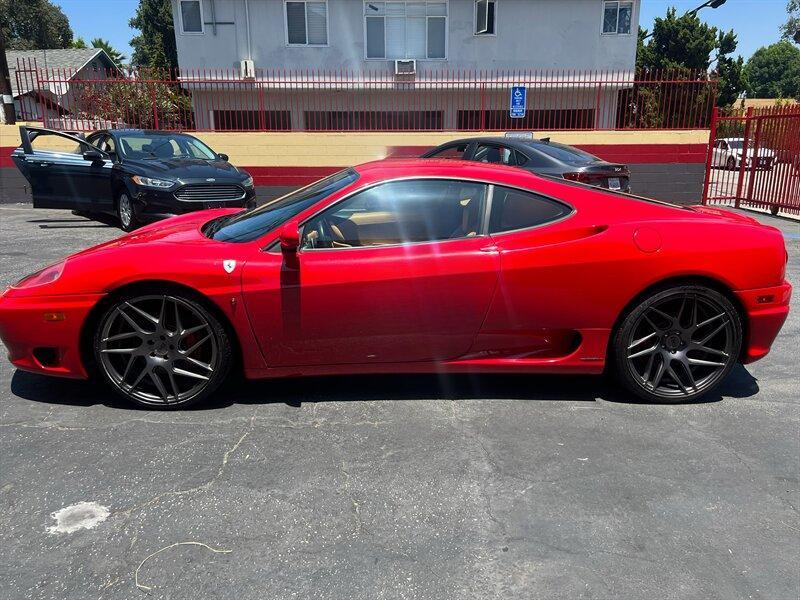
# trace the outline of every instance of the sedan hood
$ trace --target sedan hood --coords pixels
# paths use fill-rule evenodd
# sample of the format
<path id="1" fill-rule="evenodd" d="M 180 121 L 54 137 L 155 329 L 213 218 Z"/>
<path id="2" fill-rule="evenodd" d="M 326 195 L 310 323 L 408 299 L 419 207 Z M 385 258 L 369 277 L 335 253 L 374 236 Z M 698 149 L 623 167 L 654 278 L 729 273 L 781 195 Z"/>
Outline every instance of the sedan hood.
<path id="1" fill-rule="evenodd" d="M 233 181 L 239 181 L 243 179 L 243 173 L 226 161 L 176 157 L 176 158 L 133 160 L 127 160 L 126 165 L 139 167 L 149 175 L 156 176 L 160 173 L 179 180 L 197 180 L 210 179 Z"/>

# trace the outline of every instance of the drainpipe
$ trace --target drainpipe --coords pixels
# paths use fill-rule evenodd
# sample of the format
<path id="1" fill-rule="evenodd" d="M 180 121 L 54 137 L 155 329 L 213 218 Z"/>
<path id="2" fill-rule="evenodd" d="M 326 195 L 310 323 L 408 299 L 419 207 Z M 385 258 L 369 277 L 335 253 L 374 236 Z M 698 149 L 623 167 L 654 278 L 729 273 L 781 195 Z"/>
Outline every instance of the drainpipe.
<path id="1" fill-rule="evenodd" d="M 217 22 L 215 12 L 215 0 L 209 0 L 210 4 L 211 22 L 213 35 L 216 36 L 217 34 Z"/>
<path id="2" fill-rule="evenodd" d="M 248 0 L 244 0 L 245 14 L 246 22 L 247 44 L 247 58 L 252 60 L 251 49 L 251 34 L 250 23 L 249 8 L 249 4 Z"/>

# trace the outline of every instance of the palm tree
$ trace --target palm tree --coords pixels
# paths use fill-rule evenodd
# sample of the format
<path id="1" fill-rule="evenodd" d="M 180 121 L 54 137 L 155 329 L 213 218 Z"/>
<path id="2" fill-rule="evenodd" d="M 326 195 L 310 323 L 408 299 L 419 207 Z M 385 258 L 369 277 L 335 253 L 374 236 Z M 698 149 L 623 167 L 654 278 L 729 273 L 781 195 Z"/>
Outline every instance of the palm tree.
<path id="1" fill-rule="evenodd" d="M 121 66 L 127 57 L 112 47 L 108 41 L 98 37 L 91 40 L 91 46 L 95 48 L 99 48 L 105 51 L 106 53 L 117 66 Z"/>

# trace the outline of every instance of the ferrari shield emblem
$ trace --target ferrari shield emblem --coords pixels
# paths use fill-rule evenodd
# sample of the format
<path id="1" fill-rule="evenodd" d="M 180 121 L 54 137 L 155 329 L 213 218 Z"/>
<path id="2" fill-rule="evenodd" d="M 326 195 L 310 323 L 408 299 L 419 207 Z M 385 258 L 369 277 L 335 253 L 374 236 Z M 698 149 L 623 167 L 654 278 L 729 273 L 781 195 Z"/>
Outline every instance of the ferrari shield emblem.
<path id="1" fill-rule="evenodd" d="M 236 260 L 224 260 L 223 262 L 223 266 L 224 270 L 228 273 L 232 273 L 234 270 L 236 266 Z"/>

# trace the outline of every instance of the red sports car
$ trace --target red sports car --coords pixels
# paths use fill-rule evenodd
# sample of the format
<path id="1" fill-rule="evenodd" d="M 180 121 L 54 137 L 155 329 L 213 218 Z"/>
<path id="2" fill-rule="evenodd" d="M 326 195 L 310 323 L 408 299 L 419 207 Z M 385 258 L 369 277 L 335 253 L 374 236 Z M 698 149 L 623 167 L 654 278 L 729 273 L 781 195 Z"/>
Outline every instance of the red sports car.
<path id="1" fill-rule="evenodd" d="M 411 159 L 374 162 L 345 170 L 256 209 L 207 211 L 176 217 L 74 255 L 21 280 L 0 296 L 0 335 L 10 351 L 10 360 L 20 369 L 73 378 L 99 377 L 132 402 L 155 407 L 187 406 L 210 396 L 234 367 L 250 378 L 329 374 L 404 372 L 560 373 L 597 374 L 609 369 L 634 394 L 651 401 L 688 401 L 714 389 L 737 362 L 752 362 L 765 356 L 788 314 L 791 285 L 784 279 L 787 256 L 781 232 L 745 216 L 707 207 L 681 207 L 539 176 L 514 168 L 468 162 Z"/>

